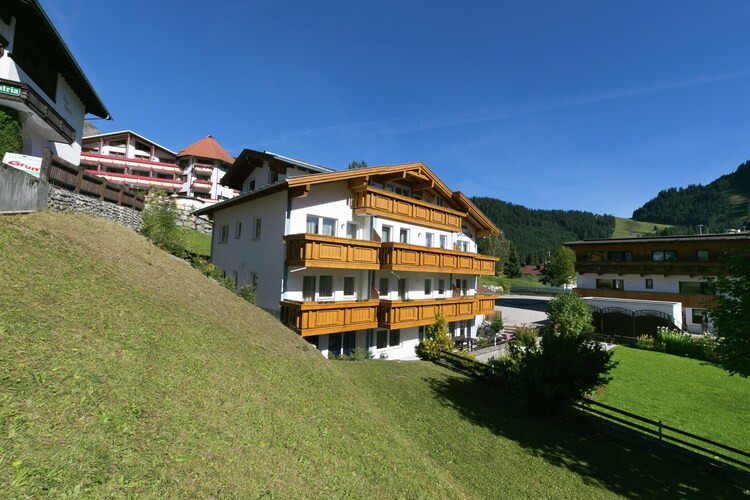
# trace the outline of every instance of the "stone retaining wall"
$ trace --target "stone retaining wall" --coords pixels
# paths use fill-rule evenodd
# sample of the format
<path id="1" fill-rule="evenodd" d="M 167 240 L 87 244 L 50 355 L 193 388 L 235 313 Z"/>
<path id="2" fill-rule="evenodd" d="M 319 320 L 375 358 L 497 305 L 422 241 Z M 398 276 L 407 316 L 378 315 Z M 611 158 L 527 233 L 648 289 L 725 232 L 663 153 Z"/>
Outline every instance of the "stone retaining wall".
<path id="1" fill-rule="evenodd" d="M 179 226 L 198 231 L 205 234 L 212 234 L 213 222 L 206 218 L 193 215 L 190 211 L 184 210 L 179 210 L 179 215 L 176 224 Z"/>
<path id="2" fill-rule="evenodd" d="M 140 231 L 143 221 L 141 212 L 132 208 L 121 206 L 94 198 L 53 187 L 51 186 L 47 200 L 47 210 L 70 213 L 82 213 L 106 219 L 133 229 L 136 231 Z"/>

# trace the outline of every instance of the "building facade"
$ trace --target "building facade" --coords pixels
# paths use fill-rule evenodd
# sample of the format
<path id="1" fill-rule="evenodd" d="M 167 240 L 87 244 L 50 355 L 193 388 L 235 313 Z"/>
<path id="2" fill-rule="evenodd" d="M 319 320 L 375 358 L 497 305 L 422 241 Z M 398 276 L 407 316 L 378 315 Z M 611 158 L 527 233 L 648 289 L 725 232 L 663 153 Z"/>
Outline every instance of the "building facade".
<path id="1" fill-rule="evenodd" d="M 596 240 L 588 240 L 566 243 L 576 254 L 577 292 L 584 297 L 609 299 L 605 301 L 590 300 L 592 304 L 604 305 L 632 310 L 670 310 L 668 304 L 679 305 L 671 308 L 674 324 L 694 333 L 700 333 L 711 329 L 706 320 L 706 308 L 714 296 L 712 282 L 723 268 L 722 258 L 729 252 L 744 249 L 750 242 L 750 233 L 730 233 L 724 234 Z"/>
<path id="2" fill-rule="evenodd" d="M 183 184 L 180 189 L 181 200 L 194 210 L 206 205 L 230 199 L 237 195 L 239 191 L 223 186 L 220 182 L 230 166 L 234 163 L 234 158 L 210 135 L 185 148 L 177 154 L 177 163 L 181 167 Z M 188 200 L 193 200 L 191 204 Z"/>
<path id="3" fill-rule="evenodd" d="M 324 168 L 277 155 L 245 150 L 225 177 L 225 183 L 242 191 L 239 197 L 195 212 L 209 215 L 215 220 L 211 260 L 238 283 L 257 285 L 256 303 L 315 345 L 324 355 L 348 353 L 357 346 L 391 359 L 415 359 L 414 348 L 438 311 L 446 315 L 452 335 L 472 338 L 485 315 L 494 313 L 495 296 L 476 294 L 476 276 L 494 273 L 495 259 L 477 254 L 476 239 L 499 231 L 463 194 L 452 192 L 422 163 L 333 172 Z"/>
<path id="4" fill-rule="evenodd" d="M 21 153 L 32 156 L 41 157 L 45 148 L 70 163 L 79 165 L 84 118 L 87 113 L 109 120 L 109 113 L 73 57 L 37 0 L 4 0 L 0 4 L 0 107 L 12 108 L 19 113 L 21 123 L 23 147 Z"/>

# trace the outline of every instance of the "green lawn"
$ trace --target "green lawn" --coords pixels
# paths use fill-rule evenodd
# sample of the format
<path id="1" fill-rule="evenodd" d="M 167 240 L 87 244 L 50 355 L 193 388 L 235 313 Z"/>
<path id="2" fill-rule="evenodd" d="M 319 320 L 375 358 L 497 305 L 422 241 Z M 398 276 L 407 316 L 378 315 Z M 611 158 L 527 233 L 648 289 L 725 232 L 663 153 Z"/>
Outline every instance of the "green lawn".
<path id="1" fill-rule="evenodd" d="M 736 497 L 740 489 L 706 471 L 634 444 L 606 439 L 579 421 L 552 421 L 530 413 L 495 389 L 426 362 L 331 362 L 273 318 L 125 228 L 86 216 L 42 213 L 0 217 L 0 305 L 0 498 L 49 497 L 337 497 L 482 498 Z"/>
<path id="2" fill-rule="evenodd" d="M 541 287 L 546 286 L 538 281 L 538 279 L 532 278 L 517 278 L 519 279 L 493 276 L 479 276 L 478 283 L 487 286 L 502 286 L 507 293 L 511 286 L 534 286 Z"/>
<path id="3" fill-rule="evenodd" d="M 602 395 L 597 396 L 596 400 L 651 419 L 660 420 L 665 424 L 750 452 L 750 380 L 730 375 L 719 367 L 697 360 L 621 346 L 614 350 L 614 358 L 620 362 L 612 374 L 613 378 Z"/>
<path id="4" fill-rule="evenodd" d="M 643 222 L 630 219 L 615 217 L 615 229 L 611 238 L 629 238 L 653 235 L 654 233 L 654 227 L 661 229 L 667 228 L 672 226 L 664 224 L 658 224 L 647 222 Z"/>
<path id="5" fill-rule="evenodd" d="M 198 231 L 185 228 L 178 228 L 187 250 L 192 253 L 209 257 L 211 252 L 211 235 L 202 233 Z"/>

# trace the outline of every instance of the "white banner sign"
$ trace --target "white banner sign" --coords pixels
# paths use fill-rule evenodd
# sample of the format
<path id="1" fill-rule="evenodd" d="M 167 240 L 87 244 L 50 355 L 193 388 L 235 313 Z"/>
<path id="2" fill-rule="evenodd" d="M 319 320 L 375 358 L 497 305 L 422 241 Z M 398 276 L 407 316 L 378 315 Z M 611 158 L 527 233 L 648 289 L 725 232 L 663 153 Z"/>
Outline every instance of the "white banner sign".
<path id="1" fill-rule="evenodd" d="M 3 163 L 7 165 L 23 171 L 36 177 L 39 177 L 42 163 L 42 158 L 12 153 L 6 153 L 3 159 Z"/>

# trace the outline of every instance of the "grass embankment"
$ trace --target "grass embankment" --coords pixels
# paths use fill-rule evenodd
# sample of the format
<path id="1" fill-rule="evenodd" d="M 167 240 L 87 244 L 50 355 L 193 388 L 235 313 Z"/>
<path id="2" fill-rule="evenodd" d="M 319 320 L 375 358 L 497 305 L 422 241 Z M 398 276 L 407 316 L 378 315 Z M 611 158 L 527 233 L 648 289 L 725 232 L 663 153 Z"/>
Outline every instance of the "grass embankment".
<path id="1" fill-rule="evenodd" d="M 716 366 L 697 360 L 661 353 L 641 350 L 620 346 L 614 352 L 614 359 L 621 361 L 612 374 L 614 378 L 603 394 L 596 397 L 597 401 L 617 407 L 709 439 L 750 452 L 750 421 L 747 416 L 750 405 L 750 379 L 729 376 L 728 372 Z"/>
<path id="2" fill-rule="evenodd" d="M 186 250 L 194 254 L 210 257 L 211 249 L 211 235 L 202 233 L 198 231 L 180 227 L 178 230 L 184 244 Z"/>
<path id="3" fill-rule="evenodd" d="M 479 284 L 487 286 L 502 286 L 507 294 L 511 286 L 536 287 L 544 287 L 545 285 L 539 282 L 539 280 L 534 278 L 510 278 L 494 276 L 479 276 L 478 279 Z"/>
<path id="4" fill-rule="evenodd" d="M 647 236 L 653 236 L 655 233 L 655 227 L 659 230 L 671 227 L 671 225 L 637 221 L 632 219 L 628 219 L 615 217 L 615 228 L 611 238 L 631 238 Z"/>
<path id="5" fill-rule="evenodd" d="M 473 497 L 477 496 L 536 497 L 684 496 L 693 495 L 728 497 L 739 493 L 735 487 L 694 467 L 685 467 L 635 445 L 610 442 L 573 423 L 544 421 L 518 409 L 516 404 L 464 377 L 427 363 L 366 362 L 361 364 L 329 362 L 273 318 L 214 283 L 183 262 L 159 250 L 131 231 L 90 217 L 44 213 L 0 218 L 0 253 L 3 257 L 0 293 L 0 497 L 49 496 L 259 496 L 267 494 L 282 496 Z"/>

